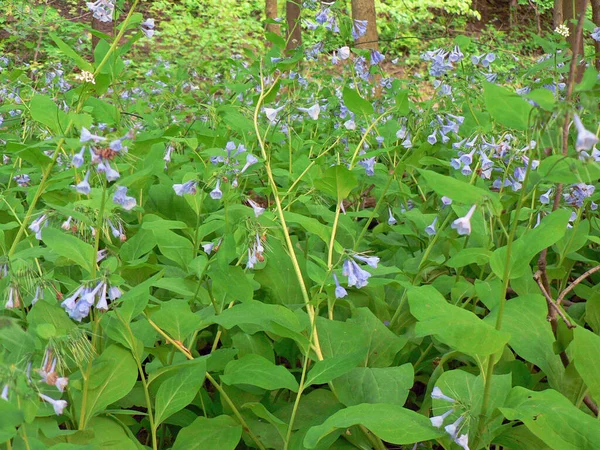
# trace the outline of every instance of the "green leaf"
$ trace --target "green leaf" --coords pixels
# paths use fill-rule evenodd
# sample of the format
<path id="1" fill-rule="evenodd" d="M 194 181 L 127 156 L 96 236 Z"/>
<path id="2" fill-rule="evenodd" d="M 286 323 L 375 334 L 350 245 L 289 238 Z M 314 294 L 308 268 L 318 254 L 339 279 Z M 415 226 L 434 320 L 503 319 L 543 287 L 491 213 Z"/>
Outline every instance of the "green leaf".
<path id="1" fill-rule="evenodd" d="M 494 120 L 509 128 L 524 131 L 529 127 L 529 117 L 532 106 L 518 95 L 512 92 L 507 89 L 490 83 L 484 82 L 484 91 L 483 95 L 486 107 Z"/>
<path id="2" fill-rule="evenodd" d="M 340 401 L 347 406 L 352 406 L 364 403 L 385 403 L 403 406 L 407 399 L 408 393 L 414 382 L 414 373 L 412 364 L 408 363 L 398 367 L 378 368 L 359 367 L 353 369 L 348 373 L 334 380 L 333 385 Z"/>
<path id="3" fill-rule="evenodd" d="M 119 254 L 124 261 L 135 261 L 151 251 L 156 245 L 156 241 L 152 232 L 145 230 L 140 230 L 131 238 L 126 241 L 121 247 Z"/>
<path id="4" fill-rule="evenodd" d="M 74 262 L 87 271 L 91 273 L 93 270 L 93 266 L 96 262 L 96 255 L 93 247 L 74 236 L 67 234 L 61 230 L 49 227 L 44 227 L 42 231 L 42 238 L 45 244 L 54 252 Z"/>
<path id="5" fill-rule="evenodd" d="M 366 331 L 367 337 L 365 344 L 369 346 L 366 365 L 370 367 L 387 367 L 391 365 L 397 353 L 404 347 L 407 342 L 407 338 L 399 336 L 394 333 L 379 319 L 367 308 L 358 308 L 353 313 L 352 318 L 347 322 L 359 325 Z"/>
<path id="6" fill-rule="evenodd" d="M 492 252 L 484 248 L 466 248 L 461 250 L 450 258 L 445 264 L 447 266 L 453 268 L 460 268 L 472 264 L 476 264 L 482 266 L 488 263 Z"/>
<path id="7" fill-rule="evenodd" d="M 365 358 L 369 351 L 368 342 L 369 338 L 366 330 L 360 325 L 348 322 L 343 322 L 335 320 L 328 320 L 319 316 L 316 321 L 321 348 L 324 358 L 328 358 L 336 356 L 352 354 L 359 351 L 363 352 Z"/>
<path id="8" fill-rule="evenodd" d="M 162 303 L 159 311 L 152 316 L 153 321 L 173 338 L 179 341 L 183 341 L 193 332 L 197 330 L 203 325 L 200 317 L 190 311 L 190 307 L 187 301 L 171 299 L 172 300 Z"/>
<path id="9" fill-rule="evenodd" d="M 410 112 L 409 90 L 400 90 L 396 96 L 395 100 L 398 113 L 401 116 L 407 116 Z"/>
<path id="10" fill-rule="evenodd" d="M 357 180 L 355 175 L 344 165 L 335 165 L 327 169 L 321 178 L 315 180 L 315 187 L 336 198 L 338 202 L 339 202 L 346 198 L 351 191 L 357 186 Z"/>
<path id="11" fill-rule="evenodd" d="M 518 278 L 525 274 L 530 263 L 534 256 L 559 241 L 566 232 L 568 221 L 572 212 L 566 209 L 560 209 L 543 218 L 538 227 L 527 231 L 518 239 L 513 243 L 511 252 L 510 267 L 508 274 L 508 279 L 513 279 Z M 504 279 L 505 274 L 507 245 L 495 250 L 490 260 L 490 264 L 493 271 L 499 278 Z"/>
<path id="12" fill-rule="evenodd" d="M 162 383 L 159 388 L 156 395 L 155 410 L 155 427 L 158 427 L 162 422 L 173 414 L 179 411 L 191 403 L 198 392 L 204 381 L 206 369 L 206 358 L 196 358 L 194 363 L 181 368 L 173 375 Z"/>
<path id="13" fill-rule="evenodd" d="M 253 412 L 259 419 L 263 419 L 270 423 L 277 431 L 282 439 L 285 439 L 286 434 L 288 426 L 280 419 L 271 413 L 262 403 L 254 402 L 243 404 L 242 409 L 247 409 Z"/>
<path id="14" fill-rule="evenodd" d="M 524 97 L 534 101 L 536 103 L 543 109 L 549 111 L 553 111 L 556 100 L 554 94 L 548 89 L 543 88 L 539 88 L 532 91 L 524 96 Z"/>
<path id="15" fill-rule="evenodd" d="M 444 432 L 433 427 L 428 418 L 413 411 L 395 405 L 383 404 L 361 404 L 341 410 L 331 416 L 322 424 L 310 428 L 304 440 L 305 447 L 311 449 L 317 446 L 319 441 L 338 429 L 345 429 L 355 425 L 363 425 L 381 439 L 392 444 L 403 445 L 412 444 L 416 442 L 436 439 L 442 436 Z"/>
<path id="16" fill-rule="evenodd" d="M 93 73 L 95 68 L 87 61 L 83 58 L 59 37 L 54 32 L 50 32 L 49 35 L 63 53 L 66 56 L 72 60 L 80 69 Z"/>
<path id="17" fill-rule="evenodd" d="M 253 296 L 253 286 L 248 276 L 240 266 L 222 266 L 218 264 L 212 264 L 208 271 L 208 275 L 212 282 L 213 294 L 219 302 L 241 301 L 244 302 L 252 300 Z"/>
<path id="18" fill-rule="evenodd" d="M 490 200 L 493 204 L 496 210 L 500 210 L 500 205 L 499 198 L 497 194 L 483 189 L 452 177 L 439 174 L 430 170 L 418 169 L 419 172 L 426 182 L 428 187 L 441 196 L 446 196 L 450 198 L 455 202 L 469 205 L 476 204 L 480 204 L 486 199 Z"/>
<path id="19" fill-rule="evenodd" d="M 594 182 L 600 178 L 600 164 L 593 162 L 587 162 L 574 158 L 561 155 L 552 155 L 543 159 L 538 168 L 537 172 L 545 181 L 555 183 L 573 184 L 582 182 L 587 183 Z"/>
<path id="20" fill-rule="evenodd" d="M 360 362 L 364 360 L 364 352 L 361 351 L 317 361 L 308 373 L 305 382 L 305 388 L 313 384 L 322 384 L 327 383 L 338 377 L 343 375 L 357 366 Z"/>
<path id="21" fill-rule="evenodd" d="M 423 286 L 417 288 L 413 288 L 408 291 L 408 298 L 411 314 L 419 321 L 416 325 L 415 332 L 417 336 L 435 335 L 438 339 L 454 349 L 476 358 L 482 358 L 498 352 L 503 349 L 510 336 L 505 332 L 496 330 L 471 312 L 448 303 L 444 297 L 432 286 Z"/>
<path id="22" fill-rule="evenodd" d="M 225 368 L 224 375 L 221 376 L 221 380 L 226 384 L 231 385 L 236 385 L 243 384 L 255 386 L 268 390 L 272 390 L 284 388 L 296 392 L 299 387 L 295 378 L 284 366 L 277 366 L 261 356 L 251 354 L 245 356 L 240 359 L 229 362 Z"/>
<path id="23" fill-rule="evenodd" d="M 505 405 L 500 410 L 507 419 L 521 421 L 539 438 L 550 447 L 557 450 L 590 450 L 597 449 L 600 438 L 600 428 L 596 419 L 578 409 L 566 398 L 556 391 L 550 389 L 539 392 L 526 389 L 522 387 L 514 387 Z"/>
<path id="24" fill-rule="evenodd" d="M 48 127 L 54 135 L 62 134 L 61 125 L 64 121 L 66 117 L 65 113 L 59 109 L 52 99 L 46 96 L 40 95 L 34 95 L 31 99 L 29 106 L 32 118 L 36 121 Z"/>
<path id="25" fill-rule="evenodd" d="M 593 399 L 598 403 L 600 402 L 600 379 L 598 375 L 600 374 L 600 337 L 588 330 L 582 327 L 578 327 L 573 330 L 574 336 L 569 348 L 572 352 L 573 357 L 573 361 L 578 372 L 588 388 Z"/>
<path id="26" fill-rule="evenodd" d="M 374 113 L 374 109 L 371 103 L 360 96 L 356 89 L 352 89 L 346 86 L 343 91 L 343 100 L 346 107 L 352 112 L 358 115 L 369 115 Z"/>
<path id="27" fill-rule="evenodd" d="M 193 252 L 194 250 L 191 242 L 187 239 L 171 231 L 162 229 L 160 230 L 153 230 L 155 240 L 161 253 L 167 258 L 175 262 L 183 269 L 187 269 L 187 265 L 193 258 Z"/>
<path id="28" fill-rule="evenodd" d="M 550 324 L 547 320 L 548 311 L 546 301 L 541 295 L 526 295 L 511 299 L 506 303 L 503 315 L 502 330 L 510 334 L 509 345 L 520 357 L 540 368 L 548 378 L 551 386 L 558 388 L 564 373 L 564 369 L 559 356 L 554 353 L 553 346 L 555 340 Z M 496 323 L 497 311 L 495 310 L 485 319 L 490 323 Z"/>
<path id="29" fill-rule="evenodd" d="M 119 400 L 129 393 L 137 381 L 138 373 L 136 364 L 133 357 L 129 351 L 118 345 L 111 345 L 94 361 L 88 385 L 88 389 L 85 416 L 90 418 L 107 407 L 109 405 Z M 80 409 L 82 396 L 81 391 L 74 390 L 73 395 L 75 399 L 76 409 Z"/>
<path id="30" fill-rule="evenodd" d="M 237 446 L 241 438 L 242 432 L 242 426 L 229 416 L 222 415 L 214 418 L 199 417 L 190 425 L 181 429 L 177 436 L 172 450 L 234 450 Z"/>

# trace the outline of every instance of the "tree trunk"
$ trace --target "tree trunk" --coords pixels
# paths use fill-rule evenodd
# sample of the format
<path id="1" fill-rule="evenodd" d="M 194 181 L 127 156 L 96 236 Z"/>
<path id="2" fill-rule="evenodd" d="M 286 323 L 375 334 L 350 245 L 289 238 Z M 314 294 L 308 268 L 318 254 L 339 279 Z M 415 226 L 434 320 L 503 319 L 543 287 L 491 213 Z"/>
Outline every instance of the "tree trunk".
<path id="1" fill-rule="evenodd" d="M 357 47 L 364 48 L 379 49 L 378 40 L 378 34 L 376 20 L 376 12 L 374 0 L 352 0 L 352 16 L 353 20 L 367 20 L 367 28 L 366 33 L 355 41 Z"/>
<path id="2" fill-rule="evenodd" d="M 92 29 L 111 36 L 113 32 L 113 28 L 114 22 L 102 22 L 92 17 Z M 100 38 L 92 34 L 92 53 L 94 52 L 97 45 L 100 40 Z"/>
<path id="3" fill-rule="evenodd" d="M 289 51 L 302 45 L 302 32 L 300 22 L 301 9 L 300 8 L 300 0 L 287 0 L 286 5 L 287 38 L 286 51 Z"/>
<path id="4" fill-rule="evenodd" d="M 600 0 L 592 0 L 592 19 L 596 26 L 600 28 Z M 595 54 L 595 61 L 596 69 L 600 71 L 600 42 L 594 40 Z"/>
<path id="5" fill-rule="evenodd" d="M 553 26 L 554 30 L 556 28 L 563 23 L 563 0 L 554 0 L 553 17 Z"/>
<path id="6" fill-rule="evenodd" d="M 585 14 L 588 2 L 587 0 L 563 0 L 563 18 L 565 23 L 569 29 L 569 36 L 568 38 L 571 49 L 573 53 L 577 53 L 577 58 L 582 61 L 578 66 L 575 79 L 578 83 L 582 79 L 585 68 L 585 63 L 583 60 L 584 48 L 583 44 L 584 38 L 580 39 L 579 45 L 577 49 L 575 48 L 577 39 L 576 32 L 577 22 L 581 14 Z"/>
<path id="7" fill-rule="evenodd" d="M 265 14 L 267 20 L 271 19 L 272 21 L 278 17 L 278 7 L 277 0 L 265 0 Z M 280 34 L 280 26 L 276 24 L 267 23 L 266 27 L 266 31 L 278 34 Z"/>

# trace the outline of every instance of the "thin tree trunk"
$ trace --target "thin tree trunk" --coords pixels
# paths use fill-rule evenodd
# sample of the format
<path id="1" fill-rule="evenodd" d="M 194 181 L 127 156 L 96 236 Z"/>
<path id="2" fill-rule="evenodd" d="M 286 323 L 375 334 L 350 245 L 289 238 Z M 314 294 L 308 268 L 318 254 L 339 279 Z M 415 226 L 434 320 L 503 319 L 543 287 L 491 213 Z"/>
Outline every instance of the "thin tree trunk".
<path id="1" fill-rule="evenodd" d="M 357 47 L 364 48 L 379 49 L 378 40 L 378 33 L 377 29 L 375 4 L 374 0 L 352 0 L 352 18 L 355 20 L 367 20 L 367 29 L 365 35 L 355 40 Z"/>
<path id="2" fill-rule="evenodd" d="M 575 80 L 580 83 L 585 69 L 585 63 L 583 58 L 584 52 L 583 39 L 580 40 L 578 49 L 574 50 L 577 43 L 577 38 L 576 33 L 577 21 L 581 14 L 585 14 L 587 8 L 588 2 L 587 0 L 563 0 L 563 18 L 565 23 L 569 29 L 569 38 L 568 38 L 572 52 L 577 54 L 581 61 L 578 65 Z"/>
<path id="3" fill-rule="evenodd" d="M 265 0 L 265 14 L 267 20 L 271 19 L 272 21 L 278 17 L 278 7 L 277 0 Z M 278 34 L 280 34 L 280 26 L 276 24 L 270 23 L 266 23 L 266 31 Z"/>
<path id="4" fill-rule="evenodd" d="M 554 29 L 563 23 L 563 0 L 554 0 L 553 17 L 553 27 Z"/>
<path id="5" fill-rule="evenodd" d="M 600 0 L 592 0 L 592 19 L 596 26 L 600 28 Z M 596 69 L 600 71 L 600 42 L 594 40 L 595 54 L 595 61 Z"/>
<path id="6" fill-rule="evenodd" d="M 113 28 L 114 22 L 102 22 L 92 17 L 92 29 L 93 29 L 110 36 L 113 34 Z M 92 34 L 92 53 L 94 52 L 97 45 L 100 40 L 100 38 Z"/>
<path id="7" fill-rule="evenodd" d="M 292 50 L 302 45 L 302 32 L 300 22 L 301 11 L 300 6 L 300 0 L 287 0 L 286 5 L 287 38 L 287 42 L 286 51 Z"/>

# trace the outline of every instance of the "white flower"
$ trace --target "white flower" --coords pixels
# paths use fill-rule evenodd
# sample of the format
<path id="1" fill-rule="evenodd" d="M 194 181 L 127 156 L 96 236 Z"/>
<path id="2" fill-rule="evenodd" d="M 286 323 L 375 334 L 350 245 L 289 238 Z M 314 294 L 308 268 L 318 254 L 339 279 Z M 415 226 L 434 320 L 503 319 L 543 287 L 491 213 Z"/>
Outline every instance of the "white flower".
<path id="1" fill-rule="evenodd" d="M 438 416 L 431 417 L 430 420 L 433 426 L 437 428 L 439 428 L 443 425 L 443 421 L 450 415 L 454 412 L 454 409 L 450 409 L 450 410 L 443 414 Z"/>
<path id="2" fill-rule="evenodd" d="M 457 219 L 451 224 L 451 228 L 456 229 L 459 235 L 470 235 L 471 231 L 471 225 L 470 221 L 475 211 L 477 205 L 473 205 L 465 216 Z"/>
<path id="3" fill-rule="evenodd" d="M 283 109 L 285 105 L 278 108 L 264 108 L 264 111 L 268 120 L 272 123 L 276 121 L 279 111 Z"/>
<path id="4" fill-rule="evenodd" d="M 67 401 L 63 400 L 56 400 L 52 398 L 41 393 L 39 393 L 39 397 L 43 400 L 49 403 L 53 406 L 54 411 L 56 415 L 61 415 L 68 404 Z"/>
<path id="5" fill-rule="evenodd" d="M 434 399 L 439 399 L 450 402 L 450 403 L 454 403 L 456 400 L 443 394 L 443 393 L 439 387 L 434 387 L 431 394 L 431 398 Z"/>
<path id="6" fill-rule="evenodd" d="M 348 59 L 350 55 L 350 49 L 348 46 L 344 46 L 340 48 L 339 47 L 338 54 L 339 58 L 343 60 Z"/>
<path id="7" fill-rule="evenodd" d="M 320 107 L 318 103 L 308 108 L 297 108 L 301 111 L 306 113 L 314 120 L 318 120 L 320 111 Z"/>
<path id="8" fill-rule="evenodd" d="M 576 149 L 578 152 L 584 150 L 591 150 L 599 141 L 598 137 L 593 133 L 585 128 L 577 114 L 574 114 L 574 122 L 578 133 L 576 143 Z"/>
<path id="9" fill-rule="evenodd" d="M 560 24 L 562 25 L 557 26 L 554 31 L 558 34 L 562 35 L 563 37 L 568 38 L 570 34 L 568 26 L 564 24 Z"/>
<path id="10" fill-rule="evenodd" d="M 451 424 L 444 427 L 444 430 L 450 435 L 452 439 L 456 439 L 457 434 L 459 430 L 459 427 L 463 420 L 464 420 L 464 416 L 460 416 L 455 422 Z"/>
<path id="11" fill-rule="evenodd" d="M 457 438 L 456 438 L 454 442 L 465 450 L 470 450 L 468 444 L 468 434 L 464 434 Z"/>

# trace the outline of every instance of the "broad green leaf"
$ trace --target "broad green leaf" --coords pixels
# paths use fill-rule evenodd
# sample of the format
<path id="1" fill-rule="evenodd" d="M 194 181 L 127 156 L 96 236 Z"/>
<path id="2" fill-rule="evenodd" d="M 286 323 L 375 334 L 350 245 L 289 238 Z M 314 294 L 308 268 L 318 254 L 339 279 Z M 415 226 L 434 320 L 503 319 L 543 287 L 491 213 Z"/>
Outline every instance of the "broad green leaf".
<path id="1" fill-rule="evenodd" d="M 208 275 L 212 282 L 213 294 L 219 303 L 223 302 L 240 301 L 244 302 L 252 300 L 253 296 L 253 286 L 249 277 L 240 266 L 222 266 L 218 264 L 212 264 L 208 271 Z"/>
<path id="2" fill-rule="evenodd" d="M 572 184 L 581 182 L 588 183 L 596 181 L 600 178 L 600 164 L 593 162 L 585 162 L 578 159 L 561 155 L 552 155 L 542 160 L 537 171 L 540 176 L 546 181 L 556 183 Z"/>
<path id="3" fill-rule="evenodd" d="M 93 269 L 93 264 L 96 264 L 96 257 L 94 249 L 91 245 L 86 243 L 74 236 L 67 234 L 62 230 L 49 227 L 44 227 L 42 231 L 42 238 L 44 242 L 53 252 L 74 262 L 86 270 L 91 273 Z"/>
<path id="4" fill-rule="evenodd" d="M 480 204 L 486 199 L 490 200 L 494 206 L 496 210 L 500 210 L 500 204 L 498 194 L 489 191 L 452 177 L 444 175 L 425 169 L 419 169 L 418 171 L 425 180 L 428 187 L 441 196 L 446 196 L 452 199 L 456 202 L 468 205 L 476 204 Z"/>
<path id="5" fill-rule="evenodd" d="M 352 89 L 346 86 L 343 91 L 343 100 L 346 107 L 352 112 L 358 115 L 362 115 L 364 114 L 368 115 L 374 113 L 374 109 L 371 103 L 360 96 L 356 89 Z"/>
<path id="6" fill-rule="evenodd" d="M 259 418 L 265 420 L 275 427 L 275 428 L 283 440 L 285 438 L 288 426 L 281 420 L 270 412 L 262 403 L 254 402 L 243 404 L 242 409 L 247 409 L 251 411 Z"/>
<path id="7" fill-rule="evenodd" d="M 410 113 L 410 108 L 409 91 L 407 90 L 400 90 L 395 98 L 397 110 L 400 116 L 406 116 Z"/>
<path id="8" fill-rule="evenodd" d="M 526 98 L 532 100 L 539 105 L 539 107 L 543 109 L 548 111 L 552 111 L 555 105 L 556 99 L 553 93 L 548 89 L 543 88 L 539 88 L 532 91 L 524 96 Z"/>
<path id="9" fill-rule="evenodd" d="M 95 68 L 87 61 L 83 58 L 67 44 L 54 32 L 50 32 L 49 35 L 56 44 L 61 51 L 76 64 L 81 69 L 93 73 Z"/>
<path id="10" fill-rule="evenodd" d="M 28 321 L 30 327 L 37 327 L 43 324 L 49 324 L 53 325 L 59 335 L 63 335 L 75 328 L 73 321 L 66 315 L 64 310 L 60 306 L 51 304 L 44 300 L 39 300 L 30 310 L 27 317 Z"/>
<path id="11" fill-rule="evenodd" d="M 350 171 L 345 165 L 335 165 L 326 170 L 321 178 L 315 180 L 315 187 L 336 198 L 338 202 L 340 202 L 347 197 L 352 190 L 357 186 L 357 180 L 355 174 Z"/>
<path id="12" fill-rule="evenodd" d="M 532 106 L 518 95 L 512 92 L 507 89 L 490 83 L 484 82 L 484 89 L 483 96 L 486 107 L 492 118 L 504 126 L 518 130 L 525 131 L 529 125 L 529 117 Z"/>
<path id="13" fill-rule="evenodd" d="M 285 367 L 275 365 L 266 359 L 258 355 L 249 354 L 238 360 L 231 361 L 225 368 L 224 375 L 221 376 L 221 380 L 226 384 L 233 385 L 245 384 L 259 387 L 268 390 L 272 390 L 284 388 L 292 391 L 297 392 L 299 386 L 295 378 Z"/>
<path id="14" fill-rule="evenodd" d="M 160 230 L 153 230 L 154 236 L 160 252 L 167 258 L 178 264 L 181 268 L 186 269 L 188 264 L 193 258 L 193 247 L 191 242 L 187 239 L 171 231 L 162 229 Z"/>
<path id="15" fill-rule="evenodd" d="M 366 363 L 367 367 L 387 367 L 391 365 L 397 353 L 404 347 L 407 342 L 407 338 L 395 334 L 379 319 L 367 308 L 358 308 L 353 313 L 352 318 L 348 320 L 348 323 L 356 324 L 361 326 L 366 331 L 367 337 L 365 344 L 369 346 L 369 350 Z"/>
<path id="16" fill-rule="evenodd" d="M 155 323 L 172 337 L 177 340 L 182 341 L 186 338 L 193 332 L 197 330 L 203 325 L 200 317 L 190 311 L 190 307 L 188 302 L 184 300 L 178 300 L 172 299 L 161 304 L 160 310 L 151 317 Z"/>
<path id="17" fill-rule="evenodd" d="M 126 433 L 123 426 L 114 420 L 106 417 L 96 417 L 89 422 L 88 429 L 93 431 L 93 437 L 90 441 L 90 448 L 100 448 L 104 450 L 137 450 L 136 442 L 132 441 L 130 436 Z M 77 446 L 78 449 L 84 448 L 87 450 L 87 446 Z M 70 440 L 66 437 L 68 443 Z M 52 446 L 53 449 L 57 446 Z"/>
<path id="18" fill-rule="evenodd" d="M 173 450 L 234 450 L 237 446 L 241 438 L 242 432 L 242 426 L 229 416 L 222 415 L 214 418 L 199 417 L 190 425 L 182 429 L 178 434 L 173 446 Z"/>
<path id="19" fill-rule="evenodd" d="M 60 110 L 51 98 L 41 95 L 34 95 L 29 103 L 29 107 L 32 118 L 36 121 L 46 126 L 55 134 L 61 134 L 61 125 L 65 120 L 66 116 L 64 112 Z"/>
<path id="20" fill-rule="evenodd" d="M 551 246 L 560 240 L 567 230 L 567 225 L 572 211 L 565 209 L 560 209 L 553 212 L 549 215 L 543 218 L 539 226 L 526 232 L 518 239 L 513 243 L 510 258 L 510 268 L 508 274 L 508 279 L 513 279 L 518 278 L 525 274 L 531 260 L 539 253 L 546 248 Z M 490 260 L 490 264 L 493 271 L 499 278 L 503 279 L 505 274 L 507 251 L 507 246 L 495 249 Z"/>
<path id="21" fill-rule="evenodd" d="M 557 391 L 550 389 L 542 391 L 533 391 L 520 387 L 515 387 L 511 392 L 504 407 L 499 409 L 507 419 L 521 421 L 539 438 L 551 448 L 557 450 L 590 450 L 597 449 L 600 441 L 600 427 L 597 420 L 579 409 Z"/>
<path id="22" fill-rule="evenodd" d="M 476 358 L 482 358 L 502 350 L 509 339 L 509 334 L 495 329 L 471 312 L 448 303 L 444 297 L 432 286 L 423 286 L 408 290 L 408 299 L 411 313 L 418 321 L 415 330 L 417 336 L 435 335 L 439 340 L 454 349 Z"/>
<path id="23" fill-rule="evenodd" d="M 550 324 L 547 320 L 548 309 L 545 300 L 542 295 L 527 295 L 510 299 L 506 303 L 503 315 L 502 330 L 510 334 L 509 345 L 521 358 L 539 367 L 548 378 L 551 386 L 558 388 L 564 374 L 564 370 L 559 356 L 554 353 L 553 346 L 555 339 Z M 498 310 L 494 310 L 486 319 L 489 323 L 495 323 Z"/>
<path id="24" fill-rule="evenodd" d="M 307 375 L 305 383 L 305 388 L 313 384 L 322 384 L 327 383 L 338 377 L 343 375 L 357 366 L 360 362 L 364 361 L 364 352 L 358 350 L 358 352 L 325 359 L 316 362 Z"/>
<path id="25" fill-rule="evenodd" d="M 107 407 L 109 405 L 119 400 L 129 393 L 135 384 L 138 376 L 138 372 L 134 358 L 129 351 L 118 345 L 111 345 L 94 361 L 91 372 L 85 412 L 86 417 L 90 418 Z M 75 405 L 77 409 L 81 408 L 81 391 L 74 390 L 73 395 L 76 399 Z"/>
<path id="26" fill-rule="evenodd" d="M 592 397 L 597 403 L 600 402 L 600 337 L 592 332 L 582 327 L 578 327 L 573 330 L 574 336 L 569 348 L 572 352 L 573 357 L 573 361 L 578 372 L 588 388 Z"/>
<path id="27" fill-rule="evenodd" d="M 341 410 L 331 416 L 320 425 L 312 427 L 307 433 L 304 442 L 305 447 L 309 449 L 315 448 L 321 439 L 340 428 L 345 429 L 355 425 L 363 425 L 381 439 L 392 444 L 404 445 L 440 438 L 444 432 L 433 427 L 428 418 L 413 411 L 395 405 L 385 404 L 361 404 Z"/>
<path id="28" fill-rule="evenodd" d="M 126 241 L 121 247 L 119 254 L 124 261 L 135 261 L 151 251 L 156 246 L 156 242 L 153 232 L 141 229 L 134 236 Z"/>
<path id="29" fill-rule="evenodd" d="M 356 368 L 334 380 L 333 385 L 340 401 L 347 406 L 353 406 L 365 403 L 386 403 L 403 406 L 413 385 L 414 373 L 412 365 L 408 363 L 398 367 L 378 368 L 361 367 Z"/>
<path id="30" fill-rule="evenodd" d="M 262 332 L 251 334 L 240 331 L 234 334 L 232 338 L 232 347 L 238 350 L 238 355 L 240 358 L 248 354 L 257 354 L 265 358 L 275 364 L 275 359 L 272 341 Z"/>
<path id="31" fill-rule="evenodd" d="M 304 230 L 317 236 L 325 243 L 328 244 L 330 238 L 331 232 L 329 227 L 320 222 L 316 219 L 292 212 L 288 211 L 284 211 L 284 216 L 287 223 L 296 224 L 301 226 Z"/>
<path id="32" fill-rule="evenodd" d="M 317 317 L 316 321 L 320 344 L 324 358 L 330 358 L 336 356 L 352 354 L 356 352 L 361 351 L 366 358 L 369 350 L 369 338 L 366 330 L 360 325 L 348 322 L 344 322 L 333 320 L 328 320 L 322 317 Z"/>
<path id="33" fill-rule="evenodd" d="M 181 368 L 173 375 L 162 383 L 157 391 L 155 405 L 155 426 L 158 427 L 166 418 L 179 411 L 191 403 L 198 392 L 204 381 L 206 369 L 206 358 L 197 358 L 195 363 Z"/>
<path id="34" fill-rule="evenodd" d="M 471 264 L 475 264 L 482 266 L 488 263 L 492 252 L 486 249 L 482 248 L 466 248 L 461 250 L 450 258 L 445 264 L 447 266 L 453 268 L 458 268 L 466 266 Z"/>

